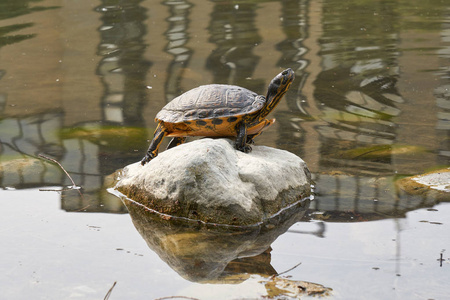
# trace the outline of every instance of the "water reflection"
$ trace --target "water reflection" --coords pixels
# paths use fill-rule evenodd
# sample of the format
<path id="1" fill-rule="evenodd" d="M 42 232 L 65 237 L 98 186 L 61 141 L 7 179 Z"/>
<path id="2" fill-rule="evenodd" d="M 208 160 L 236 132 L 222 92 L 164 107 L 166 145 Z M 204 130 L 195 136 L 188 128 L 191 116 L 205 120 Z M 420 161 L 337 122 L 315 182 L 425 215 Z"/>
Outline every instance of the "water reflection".
<path id="1" fill-rule="evenodd" d="M 187 67 L 192 54 L 192 50 L 187 45 L 189 38 L 187 31 L 189 28 L 189 11 L 192 6 L 188 1 L 168 0 L 163 3 L 170 8 L 170 16 L 166 19 L 169 24 L 168 29 L 165 33 L 168 41 L 165 51 L 173 56 L 173 59 L 168 68 L 168 76 L 165 85 L 165 89 L 166 101 L 167 103 L 182 93 L 180 85 L 185 68 Z"/>
<path id="2" fill-rule="evenodd" d="M 395 143 L 402 143 L 403 128 L 399 128 L 398 121 L 401 115 L 409 112 L 402 111 L 408 101 L 402 94 L 397 84 L 400 77 L 401 34 L 400 17 L 401 4 L 396 1 L 369 2 L 361 3 L 349 0 L 344 7 L 335 1 L 325 1 L 322 8 L 321 37 L 316 37 L 321 49 L 317 52 L 321 60 L 321 69 L 313 79 L 315 88 L 314 93 L 306 100 L 305 113 L 317 120 L 313 122 L 317 139 L 312 141 L 321 155 L 315 159 L 320 172 L 316 173 L 318 199 L 314 204 L 316 209 L 327 212 L 326 220 L 343 221 L 356 221 L 377 219 L 389 216 L 402 216 L 409 210 L 436 203 L 428 199 L 416 199 L 412 201 L 409 196 L 397 193 L 390 182 L 396 179 L 392 177 L 384 177 L 401 170 L 405 170 L 405 166 L 400 164 L 395 149 Z M 389 153 L 372 156 L 369 154 L 383 148 Z M 310 131 L 310 124 L 301 121 L 299 126 Z M 360 149 L 359 153 L 348 154 L 356 149 Z M 413 153 L 418 157 L 423 151 Z M 409 151 L 404 147 L 405 157 Z"/>
<path id="3" fill-rule="evenodd" d="M 69 141 L 78 142 L 81 146 L 78 151 L 83 154 L 78 161 L 78 165 L 72 167 L 78 169 L 81 175 L 76 182 L 83 187 L 83 192 L 93 197 L 81 199 L 76 193 L 63 193 L 62 207 L 69 211 L 92 211 L 103 210 L 104 205 L 115 212 L 120 206 L 104 192 L 100 190 L 105 184 L 104 174 L 114 173 L 117 167 L 110 161 L 120 161 L 125 164 L 129 164 L 137 159 L 137 154 L 131 152 L 129 147 L 138 148 L 145 147 L 145 140 L 146 132 L 142 110 L 146 99 L 146 79 L 151 63 L 144 59 L 145 44 L 143 38 L 147 32 L 143 23 L 146 18 L 146 10 L 141 7 L 139 0 L 133 1 L 103 0 L 101 5 L 95 9 L 101 16 L 102 25 L 98 29 L 100 40 L 97 53 L 101 58 L 97 66 L 97 75 L 100 79 L 103 86 L 103 94 L 100 100 L 101 118 L 95 122 L 79 123 L 75 130 L 71 129 L 66 130 L 64 135 L 66 146 Z M 73 145 L 70 149 L 76 149 Z"/>
<path id="4" fill-rule="evenodd" d="M 438 50 L 438 55 L 441 61 L 441 65 L 438 72 L 440 79 L 440 85 L 433 91 L 436 98 L 436 105 L 439 110 L 437 114 L 438 119 L 436 124 L 437 134 L 440 140 L 438 148 L 439 156 L 439 162 L 444 165 L 450 161 L 450 68 L 448 67 L 450 62 L 450 15 L 447 13 L 442 24 L 442 30 L 440 35 L 441 41 L 445 46 Z"/>
<path id="5" fill-rule="evenodd" d="M 260 58 L 253 53 L 253 50 L 262 40 L 255 25 L 255 20 L 257 8 L 257 4 L 249 1 L 240 2 L 236 4 L 229 2 L 217 1 L 213 1 L 214 7 L 210 17 L 210 23 L 208 28 L 210 33 L 210 42 L 218 47 L 210 54 L 206 61 L 206 69 L 211 72 L 215 83 L 232 84 L 240 85 L 254 91 L 259 91 L 264 90 L 267 86 L 260 80 L 245 80 L 252 77 Z"/>
<path id="6" fill-rule="evenodd" d="M 399 40 L 398 24 L 397 1 L 386 1 L 359 5 L 355 1 L 347 4 L 354 6 L 351 16 L 345 6 L 338 6 L 335 1 L 327 1 L 324 7 L 323 21 L 324 25 L 324 32 L 320 39 L 322 63 L 323 67 L 315 82 L 316 87 L 315 100 L 321 107 L 321 113 L 320 117 L 327 124 L 316 128 L 323 139 L 321 163 L 324 167 L 341 168 L 351 164 L 353 169 L 358 167 L 357 161 L 353 160 L 349 162 L 336 156 L 337 149 L 349 149 L 378 144 L 387 145 L 394 143 L 396 138 L 394 118 L 401 113 L 395 104 L 403 101 L 396 88 L 396 83 L 399 71 L 397 58 L 399 54 L 398 46 Z M 389 160 L 380 162 L 376 168 L 382 172 L 388 171 L 392 166 Z M 354 171 L 359 173 L 359 169 Z"/>
<path id="7" fill-rule="evenodd" d="M 59 8 L 59 6 L 45 6 L 33 5 L 36 3 L 42 2 L 42 0 L 3 0 L 0 4 L 0 20 L 8 18 L 12 18 L 28 14 L 35 12 L 51 9 Z"/>
<path id="8" fill-rule="evenodd" d="M 290 67 L 296 72 L 296 79 L 291 86 L 285 97 L 288 106 L 288 110 L 276 110 L 274 114 L 277 120 L 281 125 L 278 134 L 277 145 L 289 150 L 302 156 L 304 152 L 303 145 L 305 141 L 304 136 L 304 132 L 300 126 L 301 122 L 308 117 L 306 112 L 303 108 L 306 102 L 306 96 L 303 91 L 304 84 L 310 73 L 307 69 L 309 65 L 309 61 L 304 56 L 310 50 L 303 44 L 308 35 L 307 25 L 308 9 L 308 1 L 302 0 L 294 1 L 281 1 L 282 8 L 281 13 L 282 27 L 285 39 L 276 45 L 276 49 L 281 52 L 281 56 L 276 65 L 285 68 Z M 290 130 L 283 130 L 286 128 L 290 128 Z"/>
<path id="9" fill-rule="evenodd" d="M 0 159 L 3 157 L 15 157 L 24 158 L 31 154 L 44 153 L 60 159 L 63 147 L 53 129 L 61 126 L 63 112 L 58 109 L 53 109 L 37 115 L 28 115 L 16 117 L 4 118 L 4 112 L 8 105 L 15 105 L 8 102 L 8 94 L 0 90 Z M 59 180 L 58 176 L 54 176 L 54 172 L 49 172 L 45 166 L 41 163 L 40 174 L 33 174 L 23 169 L 24 165 L 17 168 L 15 172 L 11 173 L 10 170 L 1 170 L 0 175 L 0 186 L 23 188 L 32 187 L 37 184 L 41 186 L 58 184 Z M 34 1 L 21 0 L 17 1 L 0 1 L 0 21 L 5 21 L 36 12 L 60 8 L 56 6 L 35 6 L 34 3 L 43 1 Z M 0 52 L 3 47 L 11 47 L 17 43 L 36 37 L 35 33 L 24 34 L 15 32 L 19 32 L 25 29 L 33 29 L 35 22 L 15 23 L 10 25 L 0 26 Z M 4 79 L 8 74 L 8 69 L 0 69 L 0 81 Z M 31 164 L 25 164 L 27 168 Z M 2 176 L 7 173 L 10 176 Z"/>
<path id="10" fill-rule="evenodd" d="M 241 1 L 237 3 L 218 1 L 203 2 L 167 0 L 163 2 L 104 0 L 83 12 L 88 28 L 75 44 L 65 43 L 70 30 L 46 22 L 51 7 L 36 6 L 27 1 L 2 1 L 0 36 L 3 63 L 0 72 L 0 113 L 1 162 L 33 156 L 43 153 L 61 162 L 89 197 L 89 203 L 81 203 L 77 195 L 63 195 L 63 208 L 77 211 L 89 205 L 95 211 L 126 211 L 102 195 L 107 175 L 129 163 L 139 160 L 146 148 L 154 117 L 165 103 L 189 88 L 208 83 L 238 84 L 264 95 L 271 78 L 282 68 L 292 67 L 296 73 L 296 81 L 272 115 L 278 119 L 274 127 L 256 140 L 261 144 L 288 150 L 301 156 L 308 164 L 315 176 L 318 196 L 313 204 L 315 210 L 328 211 L 330 220 L 350 220 L 397 216 L 422 206 L 434 205 L 430 199 L 410 202 L 408 196 L 399 194 L 391 184 L 397 174 L 416 174 L 434 166 L 448 164 L 450 155 L 449 94 L 449 44 L 448 8 L 442 3 L 417 3 L 413 8 L 392 0 L 378 2 L 338 1 Z M 20 187 L 71 184 L 61 170 L 59 180 L 47 179 L 45 173 L 30 178 L 0 177 L 0 185 Z M 59 49 L 63 59 L 52 57 L 39 64 L 41 49 Z M 37 64 L 17 66 L 15 53 L 25 53 L 24 48 Z M 39 70 L 56 78 L 33 78 L 33 82 L 18 82 Z M 56 11 L 70 18 L 73 7 L 66 5 Z M 35 18 L 32 24 L 28 19 L 14 20 L 32 13 Z M 49 41 L 50 33 L 56 28 L 60 31 Z M 83 52 L 79 44 L 87 45 L 88 51 Z M 86 52 L 98 54 L 94 60 Z M 31 83 L 40 90 L 26 88 Z"/>
<path id="11" fill-rule="evenodd" d="M 191 281 L 200 282 L 236 283 L 246 280 L 252 274 L 259 274 L 265 276 L 270 276 L 277 273 L 270 264 L 270 245 L 291 226 L 302 218 L 310 203 L 309 199 L 300 202 L 260 225 L 244 227 L 236 226 L 228 226 L 213 224 L 200 224 L 193 220 L 179 219 L 161 215 L 132 200 L 122 197 L 136 228 L 152 250 L 156 252 L 162 260 L 183 277 Z"/>
<path id="12" fill-rule="evenodd" d="M 147 32 L 143 23 L 146 19 L 146 10 L 140 6 L 140 0 L 130 1 L 104 0 L 101 5 L 95 9 L 101 14 L 102 25 L 99 29 L 100 41 L 98 48 L 98 54 L 101 58 L 97 68 L 97 74 L 104 85 L 104 92 L 101 102 L 103 113 L 102 125 L 113 124 L 119 126 L 127 126 L 144 127 L 144 122 L 142 114 L 142 109 L 147 100 L 145 91 L 146 79 L 151 63 L 143 58 L 145 47 L 144 38 Z"/>

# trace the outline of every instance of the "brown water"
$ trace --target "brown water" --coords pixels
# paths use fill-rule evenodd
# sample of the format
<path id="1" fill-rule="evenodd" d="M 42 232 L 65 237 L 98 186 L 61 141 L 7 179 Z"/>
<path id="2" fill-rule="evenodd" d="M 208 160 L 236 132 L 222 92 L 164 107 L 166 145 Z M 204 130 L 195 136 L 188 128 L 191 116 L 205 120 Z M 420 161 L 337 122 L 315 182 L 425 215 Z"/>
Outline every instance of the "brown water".
<path id="1" fill-rule="evenodd" d="M 268 293 L 260 279 L 302 264 L 287 273 L 292 279 L 314 282 L 333 288 L 330 299 L 450 299 L 448 282 L 450 267 L 449 205 L 431 197 L 409 197 L 395 187 L 395 179 L 450 166 L 450 6 L 448 1 L 302 1 L 114 1 L 0 0 L 0 225 L 0 286 L 4 299 L 102 299 L 116 280 L 111 299 L 155 299 L 160 297 L 180 295 L 203 299 L 257 298 Z M 289 66 L 297 73 L 294 84 L 271 116 L 277 118 L 277 123 L 255 140 L 257 144 L 288 150 L 304 158 L 313 174 L 317 194 L 304 217 L 273 243 L 263 259 L 268 269 L 259 268 L 261 257 L 234 269 L 233 274 L 246 278 L 238 282 L 223 280 L 202 284 L 184 279 L 149 249 L 132 224 L 124 205 L 107 191 L 109 174 L 142 158 L 155 129 L 154 116 L 170 100 L 193 87 L 210 83 L 237 84 L 264 95 L 272 77 Z M 72 184 L 61 169 L 48 163 L 33 160 L 40 153 L 58 160 L 82 189 L 83 197 L 76 191 L 39 191 L 43 188 L 59 190 Z"/>

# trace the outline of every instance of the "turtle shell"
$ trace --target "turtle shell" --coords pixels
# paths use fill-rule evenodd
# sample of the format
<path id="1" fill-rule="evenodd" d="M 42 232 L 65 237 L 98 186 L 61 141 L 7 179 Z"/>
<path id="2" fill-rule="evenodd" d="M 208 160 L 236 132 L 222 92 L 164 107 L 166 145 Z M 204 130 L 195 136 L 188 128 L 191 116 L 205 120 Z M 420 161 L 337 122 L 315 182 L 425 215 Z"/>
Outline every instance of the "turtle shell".
<path id="1" fill-rule="evenodd" d="M 239 119 L 242 116 L 254 113 L 262 109 L 265 103 L 265 98 L 247 89 L 238 86 L 230 85 L 212 84 L 197 87 L 175 98 L 165 106 L 162 109 L 156 116 L 156 121 L 162 121 L 166 123 L 183 123 L 189 121 L 195 121 L 199 120 L 235 117 Z"/>

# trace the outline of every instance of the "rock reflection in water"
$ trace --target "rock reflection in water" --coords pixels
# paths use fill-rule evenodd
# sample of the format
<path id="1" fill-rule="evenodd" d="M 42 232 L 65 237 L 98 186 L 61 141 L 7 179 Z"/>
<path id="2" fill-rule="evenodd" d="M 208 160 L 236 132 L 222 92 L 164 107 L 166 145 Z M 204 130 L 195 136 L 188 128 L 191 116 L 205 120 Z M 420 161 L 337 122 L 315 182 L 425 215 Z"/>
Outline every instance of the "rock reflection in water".
<path id="1" fill-rule="evenodd" d="M 122 198 L 129 212 L 135 226 L 150 248 L 158 254 L 160 258 L 185 279 L 195 282 L 236 283 L 244 280 L 250 276 L 249 274 L 272 275 L 276 273 L 270 263 L 270 245 L 291 226 L 302 218 L 310 203 L 309 199 L 303 200 L 283 211 L 265 222 L 251 226 L 227 226 L 209 223 L 201 223 L 193 220 L 162 215 L 136 202 L 126 198 Z"/>

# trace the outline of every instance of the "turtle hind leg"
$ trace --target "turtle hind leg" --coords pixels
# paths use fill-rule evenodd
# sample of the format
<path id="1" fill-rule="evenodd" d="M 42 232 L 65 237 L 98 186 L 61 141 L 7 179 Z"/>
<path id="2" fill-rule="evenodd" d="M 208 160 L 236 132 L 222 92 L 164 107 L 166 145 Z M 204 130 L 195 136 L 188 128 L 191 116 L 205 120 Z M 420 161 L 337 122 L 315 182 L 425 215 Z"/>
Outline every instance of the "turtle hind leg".
<path id="1" fill-rule="evenodd" d="M 172 139 L 168 145 L 166 149 L 169 149 L 177 146 L 184 143 L 186 141 L 186 137 L 176 137 L 172 138 Z"/>
<path id="2" fill-rule="evenodd" d="M 159 123 L 155 131 L 154 136 L 147 151 L 145 156 L 144 157 L 141 161 L 142 166 L 154 158 L 158 155 L 158 150 L 164 137 L 168 134 L 167 130 L 162 123 Z"/>

